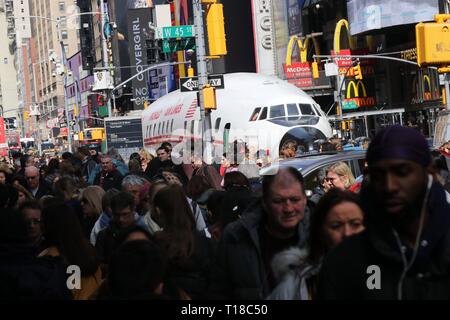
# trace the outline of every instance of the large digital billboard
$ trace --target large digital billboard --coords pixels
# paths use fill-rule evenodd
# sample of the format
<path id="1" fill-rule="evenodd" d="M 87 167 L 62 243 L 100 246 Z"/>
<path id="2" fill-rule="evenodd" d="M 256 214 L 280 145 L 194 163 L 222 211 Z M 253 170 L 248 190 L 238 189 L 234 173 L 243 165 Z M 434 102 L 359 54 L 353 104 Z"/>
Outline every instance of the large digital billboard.
<path id="1" fill-rule="evenodd" d="M 430 21 L 434 19 L 434 15 L 439 13 L 438 0 L 399 0 L 395 1 L 389 0 L 347 0 L 347 4 L 348 18 L 350 26 L 350 33 L 353 35 L 361 33 L 366 31 L 400 25 L 416 23 L 423 21 Z"/>

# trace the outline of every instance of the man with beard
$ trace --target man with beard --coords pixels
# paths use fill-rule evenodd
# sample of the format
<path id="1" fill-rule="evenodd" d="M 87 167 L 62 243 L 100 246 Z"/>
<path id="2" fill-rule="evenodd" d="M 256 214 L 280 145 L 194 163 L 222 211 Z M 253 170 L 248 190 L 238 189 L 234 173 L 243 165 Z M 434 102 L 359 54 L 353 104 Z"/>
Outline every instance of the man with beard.
<path id="1" fill-rule="evenodd" d="M 431 163 L 430 151 L 423 136 L 414 129 L 395 125 L 384 129 L 377 134 L 370 145 L 367 153 L 368 171 L 367 183 L 361 191 L 362 202 L 366 216 L 366 230 L 360 234 L 351 237 L 344 241 L 325 258 L 319 278 L 318 297 L 327 299 L 450 299 L 450 196 L 438 182 L 434 181 L 428 170 Z"/>

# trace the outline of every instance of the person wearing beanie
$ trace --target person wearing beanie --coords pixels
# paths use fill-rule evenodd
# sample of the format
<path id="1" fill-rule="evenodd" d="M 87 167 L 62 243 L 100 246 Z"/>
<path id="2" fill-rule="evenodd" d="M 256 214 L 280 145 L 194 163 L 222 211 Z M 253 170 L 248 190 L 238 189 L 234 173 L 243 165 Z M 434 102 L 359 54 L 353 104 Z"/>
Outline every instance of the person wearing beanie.
<path id="1" fill-rule="evenodd" d="M 345 240 L 325 257 L 318 281 L 318 298 L 326 299 L 450 299 L 450 196 L 443 188 L 429 173 L 431 162 L 431 154 L 424 137 L 415 129 L 394 125 L 381 130 L 374 138 L 369 146 L 367 153 L 368 172 L 367 183 L 361 190 L 361 200 L 366 218 L 366 230 Z"/>

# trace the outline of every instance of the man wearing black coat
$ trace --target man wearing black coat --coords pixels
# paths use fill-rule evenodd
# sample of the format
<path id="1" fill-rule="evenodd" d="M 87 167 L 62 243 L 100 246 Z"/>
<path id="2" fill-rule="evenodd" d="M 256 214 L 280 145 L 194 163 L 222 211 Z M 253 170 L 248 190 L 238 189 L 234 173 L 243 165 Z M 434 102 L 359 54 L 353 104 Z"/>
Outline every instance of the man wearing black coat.
<path id="1" fill-rule="evenodd" d="M 106 191 L 107 191 L 113 188 L 120 190 L 123 177 L 113 164 L 112 159 L 108 156 L 104 156 L 101 161 L 102 171 L 97 174 L 94 180 L 94 185 L 97 185 L 101 187 Z"/>
<path id="2" fill-rule="evenodd" d="M 221 298 L 244 299 L 265 299 L 276 285 L 275 278 L 270 265 L 272 259 L 275 254 L 288 248 L 295 246 L 300 248 L 305 246 L 308 237 L 309 219 L 309 213 L 306 207 L 307 199 L 304 190 L 303 178 L 300 172 L 293 168 L 281 169 L 276 175 L 265 176 L 263 182 L 263 199 L 249 207 L 238 220 L 228 225 L 224 230 L 217 248 L 217 261 L 212 273 L 210 292 L 212 297 Z"/>
<path id="3" fill-rule="evenodd" d="M 39 199 L 46 195 L 50 194 L 51 192 L 49 188 L 47 187 L 45 183 L 41 183 L 40 178 L 39 169 L 33 166 L 28 166 L 25 170 L 25 176 L 27 183 L 28 190 L 31 192 L 35 199 Z"/>
<path id="4" fill-rule="evenodd" d="M 450 195 L 444 191 L 443 187 L 428 173 L 431 157 L 426 141 L 420 133 L 414 129 L 398 126 L 391 126 L 378 133 L 370 145 L 367 153 L 368 169 L 367 185 L 360 191 L 366 219 L 366 230 L 345 240 L 325 257 L 319 277 L 318 298 L 326 299 L 450 299 Z"/>

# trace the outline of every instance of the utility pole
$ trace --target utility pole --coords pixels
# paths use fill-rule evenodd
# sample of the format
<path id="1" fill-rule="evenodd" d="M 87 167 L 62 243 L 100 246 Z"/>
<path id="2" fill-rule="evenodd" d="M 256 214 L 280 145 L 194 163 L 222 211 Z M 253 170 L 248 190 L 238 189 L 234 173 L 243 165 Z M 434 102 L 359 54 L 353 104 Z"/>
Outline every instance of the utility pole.
<path id="1" fill-rule="evenodd" d="M 64 104 L 65 106 L 65 114 L 67 125 L 68 148 L 68 152 L 72 152 L 72 135 L 70 127 L 70 123 L 68 106 L 67 91 L 67 70 L 66 61 L 65 57 L 66 57 L 64 46 L 62 39 L 62 35 L 61 24 L 60 26 L 61 19 L 58 19 L 56 23 L 57 32 L 58 38 L 58 42 L 60 46 L 61 53 L 60 57 L 61 61 L 60 61 L 63 65 L 64 71 L 62 75 L 63 77 Z"/>
<path id="2" fill-rule="evenodd" d="M 450 74 L 445 72 L 444 77 L 445 94 L 446 100 L 446 107 L 447 111 L 450 111 Z M 443 0 L 443 7 L 445 15 L 450 13 L 450 2 L 447 0 Z"/>
<path id="3" fill-rule="evenodd" d="M 204 34 L 204 25 L 202 5 L 201 0 L 193 0 L 193 11 L 195 32 L 197 64 L 198 88 L 199 92 L 198 97 L 199 97 L 198 102 L 200 109 L 201 121 L 203 129 L 202 132 L 202 140 L 204 144 L 203 160 L 207 163 L 210 164 L 212 160 L 212 144 L 213 140 L 211 128 L 211 111 L 209 110 L 205 113 L 205 99 L 203 90 L 208 83 L 208 74 L 206 58 L 206 48 Z"/>
<path id="4" fill-rule="evenodd" d="M 101 28 L 102 50 L 102 64 L 109 74 L 111 74 L 111 71 L 108 62 L 108 56 L 109 58 L 107 39 L 104 30 L 104 24 L 107 23 L 107 12 L 105 9 L 105 2 L 102 0 L 100 2 L 101 22 Z M 108 89 L 108 91 L 106 91 L 106 101 L 108 109 L 108 115 L 110 118 L 113 114 L 111 108 L 111 93 Z"/>

